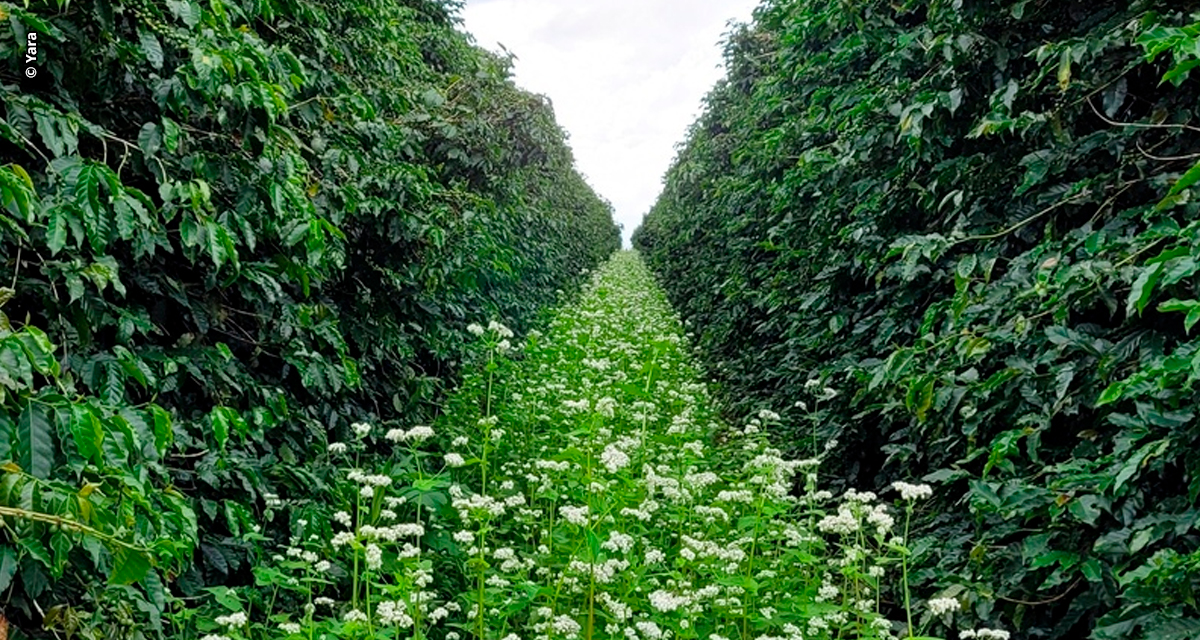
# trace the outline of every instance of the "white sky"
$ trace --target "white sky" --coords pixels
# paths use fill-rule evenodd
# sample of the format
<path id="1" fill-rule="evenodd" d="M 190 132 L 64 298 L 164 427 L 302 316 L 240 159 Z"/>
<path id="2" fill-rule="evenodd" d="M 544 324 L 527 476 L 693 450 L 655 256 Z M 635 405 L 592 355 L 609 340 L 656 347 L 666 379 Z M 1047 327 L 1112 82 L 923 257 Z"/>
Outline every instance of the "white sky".
<path id="1" fill-rule="evenodd" d="M 662 178 L 688 128 L 700 113 L 701 99 L 723 74 L 720 41 L 730 19 L 747 22 L 758 0 L 468 0 L 462 15 L 467 29 L 483 47 L 499 52 L 498 42 L 516 55 L 515 81 L 525 89 L 551 97 L 559 123 L 568 131 L 579 169 L 598 192 L 614 204 L 616 221 L 624 225 L 625 242 L 660 193 Z"/>

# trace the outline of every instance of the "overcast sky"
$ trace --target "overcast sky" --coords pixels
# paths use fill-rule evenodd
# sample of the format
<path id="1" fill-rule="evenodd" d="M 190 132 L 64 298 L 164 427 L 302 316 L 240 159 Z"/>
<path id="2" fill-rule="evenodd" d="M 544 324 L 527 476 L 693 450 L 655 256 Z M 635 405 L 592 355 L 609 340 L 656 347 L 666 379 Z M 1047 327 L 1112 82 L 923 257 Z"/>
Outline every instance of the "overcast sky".
<path id="1" fill-rule="evenodd" d="M 515 74 L 519 86 L 551 97 L 559 123 L 568 131 L 578 165 L 596 191 L 614 204 L 616 220 L 624 225 L 625 239 L 637 227 L 661 190 L 661 179 L 674 156 L 674 148 L 699 113 L 702 98 L 722 75 L 720 41 L 730 19 L 747 22 L 758 0 L 468 0 L 463 15 L 466 28 L 483 47 L 498 51 L 498 42 L 516 55 Z"/>

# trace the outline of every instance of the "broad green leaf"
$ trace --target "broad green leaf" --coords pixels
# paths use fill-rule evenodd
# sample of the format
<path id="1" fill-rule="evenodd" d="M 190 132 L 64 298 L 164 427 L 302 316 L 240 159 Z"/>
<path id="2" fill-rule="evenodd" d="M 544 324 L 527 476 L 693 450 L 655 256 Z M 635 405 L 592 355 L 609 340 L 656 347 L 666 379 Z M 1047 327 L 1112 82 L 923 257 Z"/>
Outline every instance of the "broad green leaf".
<path id="1" fill-rule="evenodd" d="M 181 130 L 178 124 L 170 118 L 164 117 L 162 121 L 162 139 L 165 147 L 169 152 L 174 153 L 178 151 L 180 142 Z"/>
<path id="2" fill-rule="evenodd" d="M 146 156 L 155 156 L 162 146 L 162 135 L 160 127 L 151 121 L 143 124 L 139 132 L 138 139 L 138 146 Z M 164 201 L 170 201 L 170 198 L 165 195 L 163 197 Z"/>
<path id="3" fill-rule="evenodd" d="M 109 577 L 109 584 L 124 585 L 131 584 L 142 580 L 151 569 L 152 565 L 150 557 L 148 553 L 118 545 L 114 545 L 111 550 L 113 559 L 113 565 Z"/>
<path id="4" fill-rule="evenodd" d="M 1172 187 L 1168 194 L 1168 197 L 1178 195 L 1184 190 L 1189 188 L 1200 181 L 1200 161 L 1183 174 L 1183 175 Z"/>
<path id="5" fill-rule="evenodd" d="M 1191 330 L 1200 319 L 1200 301 L 1194 300 L 1187 300 L 1174 299 L 1163 302 L 1158 306 L 1158 310 L 1164 312 L 1187 312 L 1184 323 L 1185 331 L 1189 333 Z"/>
<path id="6" fill-rule="evenodd" d="M 169 446 L 173 441 L 174 436 L 172 429 L 170 415 L 161 407 L 157 405 L 150 405 L 148 409 L 152 419 L 155 447 L 160 457 L 165 456 Z"/>
<path id="7" fill-rule="evenodd" d="M 78 453 L 86 459 L 98 462 L 100 461 L 104 437 L 104 431 L 99 418 L 87 408 L 75 405 L 70 412 L 63 412 L 69 416 L 71 433 Z"/>
<path id="8" fill-rule="evenodd" d="M 155 35 L 151 32 L 147 31 L 139 31 L 139 41 L 141 46 L 141 50 L 152 67 L 156 69 L 162 69 L 164 61 L 164 54 L 162 46 Z"/>
<path id="9" fill-rule="evenodd" d="M 17 549 L 10 545 L 4 545 L 0 547 L 0 593 L 6 593 L 18 568 L 18 556 Z"/>
<path id="10" fill-rule="evenodd" d="M 40 479 L 49 479 L 54 459 L 55 444 L 49 407 L 34 399 L 21 411 L 17 424 L 18 437 L 20 444 L 18 452 L 17 463 L 31 475 Z"/>
<path id="11" fill-rule="evenodd" d="M 1132 316 L 1135 311 L 1140 315 L 1154 293 L 1154 288 L 1163 272 L 1163 262 L 1141 268 L 1128 297 L 1126 308 L 1127 315 Z"/>
<path id="12" fill-rule="evenodd" d="M 1089 525 L 1093 525 L 1100 518 L 1101 512 L 1097 504 L 1098 500 L 1096 496 L 1092 495 L 1085 495 L 1070 502 L 1068 506 L 1068 511 L 1081 521 Z"/>
<path id="13" fill-rule="evenodd" d="M 231 410 L 224 407 L 215 407 L 210 414 L 210 420 L 212 428 L 212 433 L 218 447 L 221 451 L 225 450 L 230 431 L 230 416 Z"/>

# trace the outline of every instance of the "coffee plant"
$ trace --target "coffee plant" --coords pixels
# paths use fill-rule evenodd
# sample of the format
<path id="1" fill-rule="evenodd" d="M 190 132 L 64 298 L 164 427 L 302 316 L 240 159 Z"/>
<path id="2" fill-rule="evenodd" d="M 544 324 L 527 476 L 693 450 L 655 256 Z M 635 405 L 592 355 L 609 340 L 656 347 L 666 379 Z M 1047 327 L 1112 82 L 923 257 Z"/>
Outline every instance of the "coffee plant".
<path id="1" fill-rule="evenodd" d="M 610 207 L 580 177 L 547 100 L 517 89 L 509 77 L 510 60 L 480 50 L 457 27 L 457 2 L 436 0 L 55 0 L 0 2 L 0 201 L 0 271 L 4 272 L 0 334 L 0 633 L 138 639 L 178 630 L 190 606 L 261 579 L 255 572 L 273 541 L 287 541 L 296 517 L 326 522 L 339 504 L 338 468 L 326 453 L 328 443 L 349 438 L 351 423 L 370 420 L 408 426 L 435 417 L 442 394 L 456 384 L 466 350 L 462 328 L 470 317 L 501 317 L 523 331 L 619 245 Z M 36 79 L 27 75 L 26 52 L 36 42 Z"/>
<path id="2" fill-rule="evenodd" d="M 1200 430 L 1196 428 L 1200 254 L 1198 33 L 1200 3 L 1145 0 L 1082 3 L 1035 0 L 766 0 L 750 24 L 730 31 L 725 45 L 728 76 L 714 88 L 667 176 L 665 190 L 634 238 L 696 336 L 717 389 L 735 415 L 781 398 L 807 404 L 784 412 L 776 435 L 794 451 L 811 450 L 831 438 L 840 443 L 827 462 L 838 485 L 879 489 L 914 476 L 936 485 L 936 495 L 914 512 L 912 588 L 956 590 L 969 620 L 1006 623 L 1024 638 L 1173 639 L 1200 638 L 1198 498 L 1200 494 Z"/>

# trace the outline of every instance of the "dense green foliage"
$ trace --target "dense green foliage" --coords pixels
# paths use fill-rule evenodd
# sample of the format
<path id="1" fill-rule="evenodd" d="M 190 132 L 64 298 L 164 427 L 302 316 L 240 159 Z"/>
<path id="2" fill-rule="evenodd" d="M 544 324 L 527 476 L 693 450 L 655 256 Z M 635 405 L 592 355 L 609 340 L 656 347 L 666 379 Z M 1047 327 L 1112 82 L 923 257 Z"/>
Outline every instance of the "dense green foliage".
<path id="1" fill-rule="evenodd" d="M 735 408 L 746 410 L 781 397 L 808 403 L 813 416 L 794 408 L 779 435 L 802 447 L 825 437 L 838 438 L 837 480 L 868 489 L 914 475 L 938 484 L 937 497 L 919 515 L 916 584 L 954 590 L 976 619 L 1022 629 L 1020 638 L 1176 639 L 1200 637 L 1198 498 L 1200 494 L 1200 431 L 1196 426 L 1200 347 L 1193 330 L 1199 316 L 1200 204 L 1197 200 L 1200 92 L 1197 3 L 1154 0 L 1085 3 L 1032 0 L 891 1 L 769 0 L 727 42 L 728 77 L 715 88 L 666 179 L 665 191 L 634 237 L 708 355 L 711 371 Z M 809 378 L 841 390 L 811 396 Z"/>
<path id="2" fill-rule="evenodd" d="M 457 378 L 468 318 L 501 317 L 521 329 L 619 245 L 610 207 L 582 181 L 547 101 L 513 86 L 506 61 L 475 47 L 456 27 L 456 3 L 448 0 L 142 0 L 0 3 L 3 18 L 0 140 L 0 267 L 5 317 L 0 318 L 0 462 L 6 461 L 0 495 L 0 601 L 15 630 L 51 629 L 94 637 L 138 637 L 160 631 L 167 593 L 196 597 L 205 586 L 249 583 L 264 541 L 288 535 L 291 525 L 268 508 L 277 495 L 289 498 L 292 518 L 331 509 L 327 441 L 344 438 L 353 419 L 403 427 L 432 416 L 439 396 Z M 28 32 L 37 32 L 39 76 L 32 82 L 23 73 Z"/>

